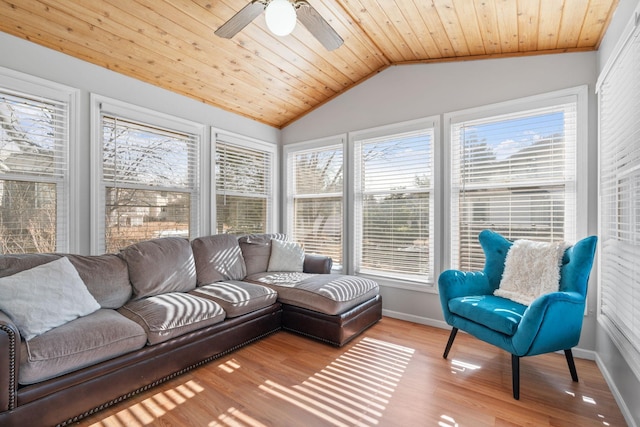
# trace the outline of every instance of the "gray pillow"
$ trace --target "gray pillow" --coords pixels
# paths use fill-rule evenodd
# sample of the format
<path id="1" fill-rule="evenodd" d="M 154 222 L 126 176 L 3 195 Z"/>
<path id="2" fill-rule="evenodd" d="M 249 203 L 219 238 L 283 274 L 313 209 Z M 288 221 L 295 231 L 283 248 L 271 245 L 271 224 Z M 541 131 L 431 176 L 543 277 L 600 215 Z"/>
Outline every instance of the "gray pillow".
<path id="1" fill-rule="evenodd" d="M 100 309 L 100 305 L 90 293 L 75 268 L 65 256 L 58 259 L 12 275 L 0 278 L 0 310 L 4 311 L 13 321 L 25 340 L 29 340 L 50 330 Z"/>
<path id="2" fill-rule="evenodd" d="M 220 234 L 193 239 L 191 243 L 195 261 L 198 285 L 204 285 L 225 280 L 242 280 L 246 275 L 246 269 L 245 262 L 238 241 L 237 237 L 227 234 Z"/>
<path id="3" fill-rule="evenodd" d="M 120 255 L 126 262 L 128 266 L 129 276 L 134 292 L 134 300 L 170 292 L 188 292 L 196 287 L 196 276 L 194 259 L 190 243 L 187 239 L 176 237 L 163 238 L 144 241 L 130 246 L 121 250 Z"/>

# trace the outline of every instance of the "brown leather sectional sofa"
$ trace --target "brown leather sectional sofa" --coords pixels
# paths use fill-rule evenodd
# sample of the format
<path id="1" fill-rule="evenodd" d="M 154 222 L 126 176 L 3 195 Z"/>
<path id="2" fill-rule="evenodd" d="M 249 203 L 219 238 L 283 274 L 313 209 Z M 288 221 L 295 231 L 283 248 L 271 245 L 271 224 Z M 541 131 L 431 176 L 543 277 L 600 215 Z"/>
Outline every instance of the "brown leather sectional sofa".
<path id="1" fill-rule="evenodd" d="M 49 254 L 0 255 L 0 286 L 7 280 L 18 282 L 44 274 L 42 298 L 46 297 L 45 286 L 50 266 L 70 262 L 98 306 L 96 310 L 26 340 L 21 336 L 22 324 L 16 324 L 11 314 L 0 311 L 0 427 L 67 425 L 281 329 L 290 330 L 340 347 L 381 318 L 381 301 L 376 282 L 360 277 L 331 274 L 331 258 L 302 254 L 302 270 L 296 265 L 290 268 L 285 235 L 261 234 L 238 237 L 227 235 L 207 236 L 190 241 L 178 238 L 155 239 L 133 245 L 116 254 L 92 256 Z M 36 292 L 24 297 L 26 301 L 41 296 Z M 275 262 L 276 246 L 280 259 Z"/>

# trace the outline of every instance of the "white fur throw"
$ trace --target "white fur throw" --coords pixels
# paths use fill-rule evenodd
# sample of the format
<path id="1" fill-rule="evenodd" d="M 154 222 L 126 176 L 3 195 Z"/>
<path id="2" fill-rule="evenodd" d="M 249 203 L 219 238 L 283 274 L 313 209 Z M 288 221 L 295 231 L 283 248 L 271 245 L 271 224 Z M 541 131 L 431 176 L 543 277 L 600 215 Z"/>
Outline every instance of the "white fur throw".
<path id="1" fill-rule="evenodd" d="M 525 305 L 530 305 L 535 299 L 544 294 L 559 291 L 560 268 L 564 252 L 568 246 L 565 242 L 555 243 L 537 242 L 523 239 L 515 241 L 506 256 L 504 272 L 498 289 L 495 290 L 494 295 L 510 299 Z"/>

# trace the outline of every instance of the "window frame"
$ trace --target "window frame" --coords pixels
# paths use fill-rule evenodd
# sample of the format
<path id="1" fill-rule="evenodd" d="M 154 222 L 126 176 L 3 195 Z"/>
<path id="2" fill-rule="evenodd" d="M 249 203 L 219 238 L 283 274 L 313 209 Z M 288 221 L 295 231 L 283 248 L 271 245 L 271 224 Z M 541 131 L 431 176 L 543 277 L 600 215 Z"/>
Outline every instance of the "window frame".
<path id="1" fill-rule="evenodd" d="M 210 228 L 214 234 L 217 229 L 217 194 L 215 166 L 216 158 L 216 152 L 219 135 L 225 140 L 225 143 L 252 150 L 266 153 L 271 156 L 270 185 L 270 193 L 267 197 L 267 210 L 266 233 L 272 233 L 278 230 L 279 198 L 278 181 L 278 147 L 274 144 L 250 137 L 218 128 L 211 127 L 210 173 L 210 183 L 211 193 L 210 207 L 211 215 Z"/>
<path id="2" fill-rule="evenodd" d="M 291 162 L 291 157 L 300 152 L 320 151 L 333 146 L 342 146 L 343 176 L 343 182 L 342 191 L 340 195 L 342 199 L 342 211 L 341 224 L 342 242 L 341 253 L 342 263 L 333 263 L 332 270 L 337 273 L 345 271 L 346 261 L 348 258 L 347 242 L 348 238 L 346 224 L 346 214 L 348 206 L 346 194 L 347 184 L 347 173 L 349 162 L 347 156 L 346 142 L 347 138 L 347 134 L 341 134 L 308 141 L 288 144 L 283 147 L 282 170 L 282 175 L 286 177 L 283 181 L 283 191 L 284 197 L 282 203 L 283 218 L 282 219 L 284 232 L 289 236 L 294 236 L 295 224 L 294 226 L 295 215 L 294 210 L 295 206 L 294 201 L 295 197 L 294 193 L 293 176 L 294 168 Z M 330 197 L 320 195 L 317 197 Z"/>
<path id="3" fill-rule="evenodd" d="M 48 99 L 67 104 L 65 129 L 66 135 L 62 138 L 65 144 L 61 153 L 65 163 L 64 175 L 60 179 L 49 181 L 56 184 L 56 195 L 58 208 L 56 214 L 56 252 L 75 252 L 80 250 L 79 181 L 79 163 L 78 144 L 79 126 L 78 111 L 80 99 L 80 90 L 47 80 L 0 67 L 0 86 L 10 92 Z M 27 182 L 42 182 L 33 180 Z"/>
<path id="4" fill-rule="evenodd" d="M 575 199 L 574 204 L 576 212 L 588 212 L 588 167 L 579 167 L 579 165 L 586 165 L 588 161 L 588 85 L 582 85 L 575 87 L 546 93 L 449 113 L 444 114 L 445 140 L 445 168 L 450 172 L 445 175 L 445 198 L 448 202 L 444 204 L 443 226 L 447 231 L 448 238 L 443 240 L 442 252 L 446 258 L 443 265 L 453 268 L 459 268 L 453 262 L 457 256 L 454 252 L 456 248 L 454 242 L 459 240 L 458 225 L 454 223 L 454 196 L 458 196 L 453 190 L 454 168 L 453 151 L 453 128 L 456 123 L 514 113 L 573 102 L 576 104 L 576 119 L 575 174 L 574 189 Z M 574 241 L 588 234 L 588 215 L 574 215 L 572 227 L 565 238 Z"/>
<path id="5" fill-rule="evenodd" d="M 348 173 L 348 193 L 349 207 L 347 211 L 349 228 L 349 261 L 347 271 L 350 273 L 373 278 L 385 286 L 424 292 L 434 292 L 438 269 L 440 262 L 439 258 L 440 254 L 435 249 L 440 244 L 441 236 L 436 225 L 440 212 L 438 206 L 440 198 L 440 187 L 438 174 L 441 170 L 438 165 L 440 161 L 440 116 L 432 116 L 413 120 L 400 122 L 352 132 L 348 136 L 348 150 L 347 157 L 349 166 Z M 429 191 L 429 228 L 430 244 L 429 269 L 433 276 L 422 281 L 416 277 L 409 277 L 391 273 L 391 274 L 360 272 L 358 263 L 359 255 L 358 250 L 359 246 L 356 240 L 358 222 L 357 216 L 359 207 L 356 207 L 359 197 L 357 186 L 358 178 L 356 174 L 359 169 L 356 164 L 356 146 L 359 141 L 384 137 L 393 137 L 399 134 L 427 130 L 432 130 L 432 136 L 430 157 L 431 167 L 431 187 Z"/>
<path id="6" fill-rule="evenodd" d="M 114 115 L 133 122 L 137 122 L 152 127 L 191 134 L 195 137 L 196 158 L 194 164 L 194 187 L 189 191 L 190 197 L 190 207 L 189 234 L 191 238 L 199 236 L 202 228 L 202 222 L 206 214 L 202 193 L 203 171 L 202 162 L 205 137 L 205 125 L 118 100 L 95 94 L 91 94 L 91 149 L 92 169 L 91 178 L 92 182 L 91 203 L 92 210 L 91 219 L 91 236 L 90 243 L 92 254 L 106 253 L 105 236 L 106 226 L 105 222 L 106 184 L 104 180 L 103 164 L 102 115 Z M 140 185 L 140 189 L 153 191 L 157 189 Z"/>

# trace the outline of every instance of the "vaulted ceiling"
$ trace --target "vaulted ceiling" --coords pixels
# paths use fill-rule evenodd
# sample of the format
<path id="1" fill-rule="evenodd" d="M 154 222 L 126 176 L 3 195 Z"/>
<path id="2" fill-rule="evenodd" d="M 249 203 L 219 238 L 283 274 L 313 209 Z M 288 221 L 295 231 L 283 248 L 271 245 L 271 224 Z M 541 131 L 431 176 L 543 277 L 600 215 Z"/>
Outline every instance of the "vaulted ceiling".
<path id="1" fill-rule="evenodd" d="M 0 30 L 169 90 L 276 127 L 281 128 L 391 65 L 596 50 L 617 5 L 618 0 L 307 0 L 344 40 L 342 47 L 329 52 L 299 23 L 290 36 L 278 37 L 269 32 L 262 14 L 230 40 L 217 37 L 213 32 L 247 4 L 247 0 L 0 0 Z"/>

